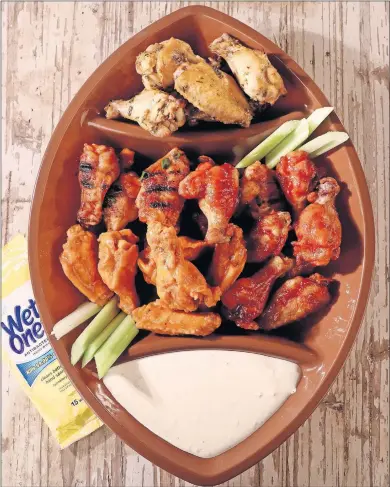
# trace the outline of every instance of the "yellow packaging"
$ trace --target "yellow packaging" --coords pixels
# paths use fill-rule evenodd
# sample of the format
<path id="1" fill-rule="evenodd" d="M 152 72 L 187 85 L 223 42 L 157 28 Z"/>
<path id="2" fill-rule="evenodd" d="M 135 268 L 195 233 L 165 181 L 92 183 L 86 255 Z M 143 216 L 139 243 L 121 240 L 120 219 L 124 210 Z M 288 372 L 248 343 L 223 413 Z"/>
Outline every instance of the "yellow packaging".
<path id="1" fill-rule="evenodd" d="M 31 287 L 27 255 L 27 242 L 23 236 L 19 235 L 3 248 L 2 255 L 2 320 L 1 327 L 3 356 L 15 374 L 25 392 L 31 400 L 56 438 L 61 448 L 65 448 L 74 442 L 86 436 L 101 426 L 101 422 L 87 405 L 75 389 L 59 363 L 42 326 Z"/>

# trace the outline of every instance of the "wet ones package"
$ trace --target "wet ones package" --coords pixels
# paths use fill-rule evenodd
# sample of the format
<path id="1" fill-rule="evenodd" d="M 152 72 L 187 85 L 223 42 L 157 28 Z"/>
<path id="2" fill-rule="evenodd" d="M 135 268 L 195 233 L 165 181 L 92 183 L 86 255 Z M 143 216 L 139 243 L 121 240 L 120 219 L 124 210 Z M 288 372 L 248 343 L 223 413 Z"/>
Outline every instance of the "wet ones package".
<path id="1" fill-rule="evenodd" d="M 101 422 L 83 400 L 73 386 L 59 363 L 43 328 L 32 290 L 29 273 L 27 254 L 27 242 L 23 236 L 17 236 L 2 249 L 2 319 L 1 326 L 3 357 L 7 362 L 16 376 L 25 392 L 34 404 L 62 448 L 86 436 L 101 426 Z"/>

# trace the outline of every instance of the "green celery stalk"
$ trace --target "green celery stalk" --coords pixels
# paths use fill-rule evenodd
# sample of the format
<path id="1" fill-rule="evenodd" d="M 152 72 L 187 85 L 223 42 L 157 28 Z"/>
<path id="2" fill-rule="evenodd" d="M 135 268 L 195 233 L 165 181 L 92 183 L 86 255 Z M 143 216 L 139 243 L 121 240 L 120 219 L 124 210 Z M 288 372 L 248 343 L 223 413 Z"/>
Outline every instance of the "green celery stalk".
<path id="1" fill-rule="evenodd" d="M 93 316 L 97 314 L 102 308 L 96 304 L 88 301 L 80 305 L 78 308 L 55 324 L 51 333 L 58 340 Z"/>
<path id="2" fill-rule="evenodd" d="M 247 167 L 257 161 L 263 158 L 292 132 L 296 129 L 299 124 L 299 120 L 292 120 L 284 123 L 270 135 L 265 139 L 248 154 L 236 165 L 236 168 L 239 169 Z"/>
<path id="3" fill-rule="evenodd" d="M 349 138 L 348 134 L 344 132 L 330 131 L 308 142 L 299 148 L 299 149 L 304 151 L 308 153 L 311 158 L 314 158 L 332 149 L 345 142 Z"/>
<path id="4" fill-rule="evenodd" d="M 119 312 L 117 305 L 118 300 L 117 296 L 114 296 L 95 317 L 87 327 L 86 327 L 73 344 L 71 351 L 71 362 L 73 366 L 79 361 L 90 344 L 94 340 Z"/>
<path id="5" fill-rule="evenodd" d="M 95 360 L 99 379 L 103 378 L 110 368 L 124 351 L 139 332 L 132 317 L 129 314 L 120 324 L 95 354 Z"/>
<path id="6" fill-rule="evenodd" d="M 316 128 L 321 124 L 334 109 L 333 107 L 325 107 L 314 110 L 311 114 L 307 119 L 309 126 L 309 136 L 313 133 Z"/>
<path id="7" fill-rule="evenodd" d="M 82 367 L 85 367 L 94 357 L 97 351 L 120 324 L 126 316 L 125 312 L 120 312 L 92 342 L 88 347 L 84 353 L 82 360 Z"/>

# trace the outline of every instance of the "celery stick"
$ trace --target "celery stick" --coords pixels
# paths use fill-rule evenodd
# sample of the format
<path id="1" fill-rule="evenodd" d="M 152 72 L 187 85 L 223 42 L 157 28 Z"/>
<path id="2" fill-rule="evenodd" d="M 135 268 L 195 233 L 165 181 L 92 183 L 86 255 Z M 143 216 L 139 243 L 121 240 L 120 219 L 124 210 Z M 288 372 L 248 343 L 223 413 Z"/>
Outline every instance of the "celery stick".
<path id="1" fill-rule="evenodd" d="M 138 333 L 139 332 L 132 317 L 129 314 L 120 324 L 106 341 L 95 354 L 95 359 L 99 380 L 103 377 L 114 363 L 128 346 Z"/>
<path id="2" fill-rule="evenodd" d="M 85 367 L 94 357 L 96 352 L 103 344 L 123 320 L 126 316 L 125 312 L 120 312 L 93 341 L 88 347 L 85 352 L 82 359 L 82 367 Z"/>
<path id="3" fill-rule="evenodd" d="M 313 133 L 316 128 L 321 124 L 334 109 L 333 107 L 325 107 L 314 110 L 312 113 L 307 119 L 309 126 L 309 136 Z"/>
<path id="4" fill-rule="evenodd" d="M 117 305 L 118 298 L 115 295 L 103 308 L 79 336 L 73 344 L 71 351 L 71 362 L 73 366 L 80 360 L 83 354 L 92 341 L 96 338 L 107 325 L 119 312 Z"/>
<path id="5" fill-rule="evenodd" d="M 292 120 L 284 123 L 270 135 L 257 146 L 239 162 L 236 166 L 237 169 L 245 168 L 257 161 L 263 158 L 292 132 L 296 129 L 299 124 L 299 120 Z"/>
<path id="6" fill-rule="evenodd" d="M 90 318 L 98 313 L 102 308 L 96 304 L 91 302 L 86 302 L 81 304 L 78 308 L 55 324 L 51 333 L 58 340 L 71 331 Z"/>
<path id="7" fill-rule="evenodd" d="M 314 139 L 308 142 L 299 148 L 299 149 L 304 151 L 308 153 L 310 157 L 314 158 L 336 147 L 346 141 L 349 137 L 347 133 L 334 131 L 335 132 L 329 132 Z"/>
<path id="8" fill-rule="evenodd" d="M 299 123 L 295 130 L 291 133 L 280 143 L 267 155 L 265 160 L 267 167 L 271 169 L 275 167 L 278 163 L 281 157 L 294 150 L 306 140 L 309 134 L 309 125 L 307 119 L 302 119 Z"/>

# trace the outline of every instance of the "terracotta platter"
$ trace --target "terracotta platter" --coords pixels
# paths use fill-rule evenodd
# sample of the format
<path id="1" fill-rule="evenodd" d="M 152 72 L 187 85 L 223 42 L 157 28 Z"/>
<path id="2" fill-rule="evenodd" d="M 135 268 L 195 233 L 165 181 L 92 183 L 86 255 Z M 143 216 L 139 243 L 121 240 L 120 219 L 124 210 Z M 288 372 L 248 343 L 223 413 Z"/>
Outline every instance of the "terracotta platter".
<path id="1" fill-rule="evenodd" d="M 49 336 L 55 322 L 73 310 L 85 299 L 64 276 L 58 259 L 65 239 L 66 230 L 74 223 L 80 200 L 80 192 L 77 179 L 78 158 L 85 142 L 103 143 L 117 147 L 130 147 L 142 156 L 146 165 L 175 146 L 182 148 L 190 157 L 206 154 L 220 161 L 234 162 L 285 120 L 305 117 L 316 108 L 330 104 L 310 78 L 279 48 L 256 31 L 224 14 L 203 6 L 193 6 L 181 9 L 148 27 L 125 43 L 95 71 L 72 101 L 53 134 L 40 169 L 32 207 L 29 234 L 29 260 L 34 292 L 44 325 Z M 202 459 L 182 451 L 161 439 L 139 423 L 117 403 L 96 375 L 95 370 L 71 366 L 69 359 L 71 344 L 80 331 L 76 330 L 59 341 L 51 339 L 52 345 L 60 361 L 81 394 L 102 420 L 124 441 L 142 455 L 168 471 L 192 483 L 204 485 L 218 484 L 242 472 L 269 454 L 291 435 L 308 417 L 331 385 L 347 356 L 359 328 L 367 301 L 374 258 L 374 228 L 371 204 L 362 168 L 352 144 L 347 143 L 332 153 L 316 159 L 316 164 L 326 168 L 327 174 L 335 177 L 342 184 L 337 204 L 343 228 L 343 238 L 340 258 L 326 268 L 325 274 L 340 281 L 332 304 L 325 312 L 269 336 L 260 333 L 229 335 L 218 334 L 207 338 L 170 338 L 150 335 L 137 342 L 123 360 L 176 350 L 205 348 L 239 350 L 265 354 L 295 361 L 301 366 L 302 374 L 296 393 L 257 431 L 237 446 L 215 458 Z M 158 139 L 134 124 L 104 119 L 103 108 L 109 99 L 128 98 L 142 89 L 140 76 L 135 72 L 135 56 L 149 45 L 173 36 L 187 41 L 199 55 L 208 56 L 207 44 L 226 31 L 251 47 L 264 49 L 284 79 L 289 94 L 267 113 L 265 120 L 244 128 L 215 127 L 191 129 L 185 127 L 171 137 Z M 317 133 L 344 129 L 336 115 L 332 114 Z"/>

